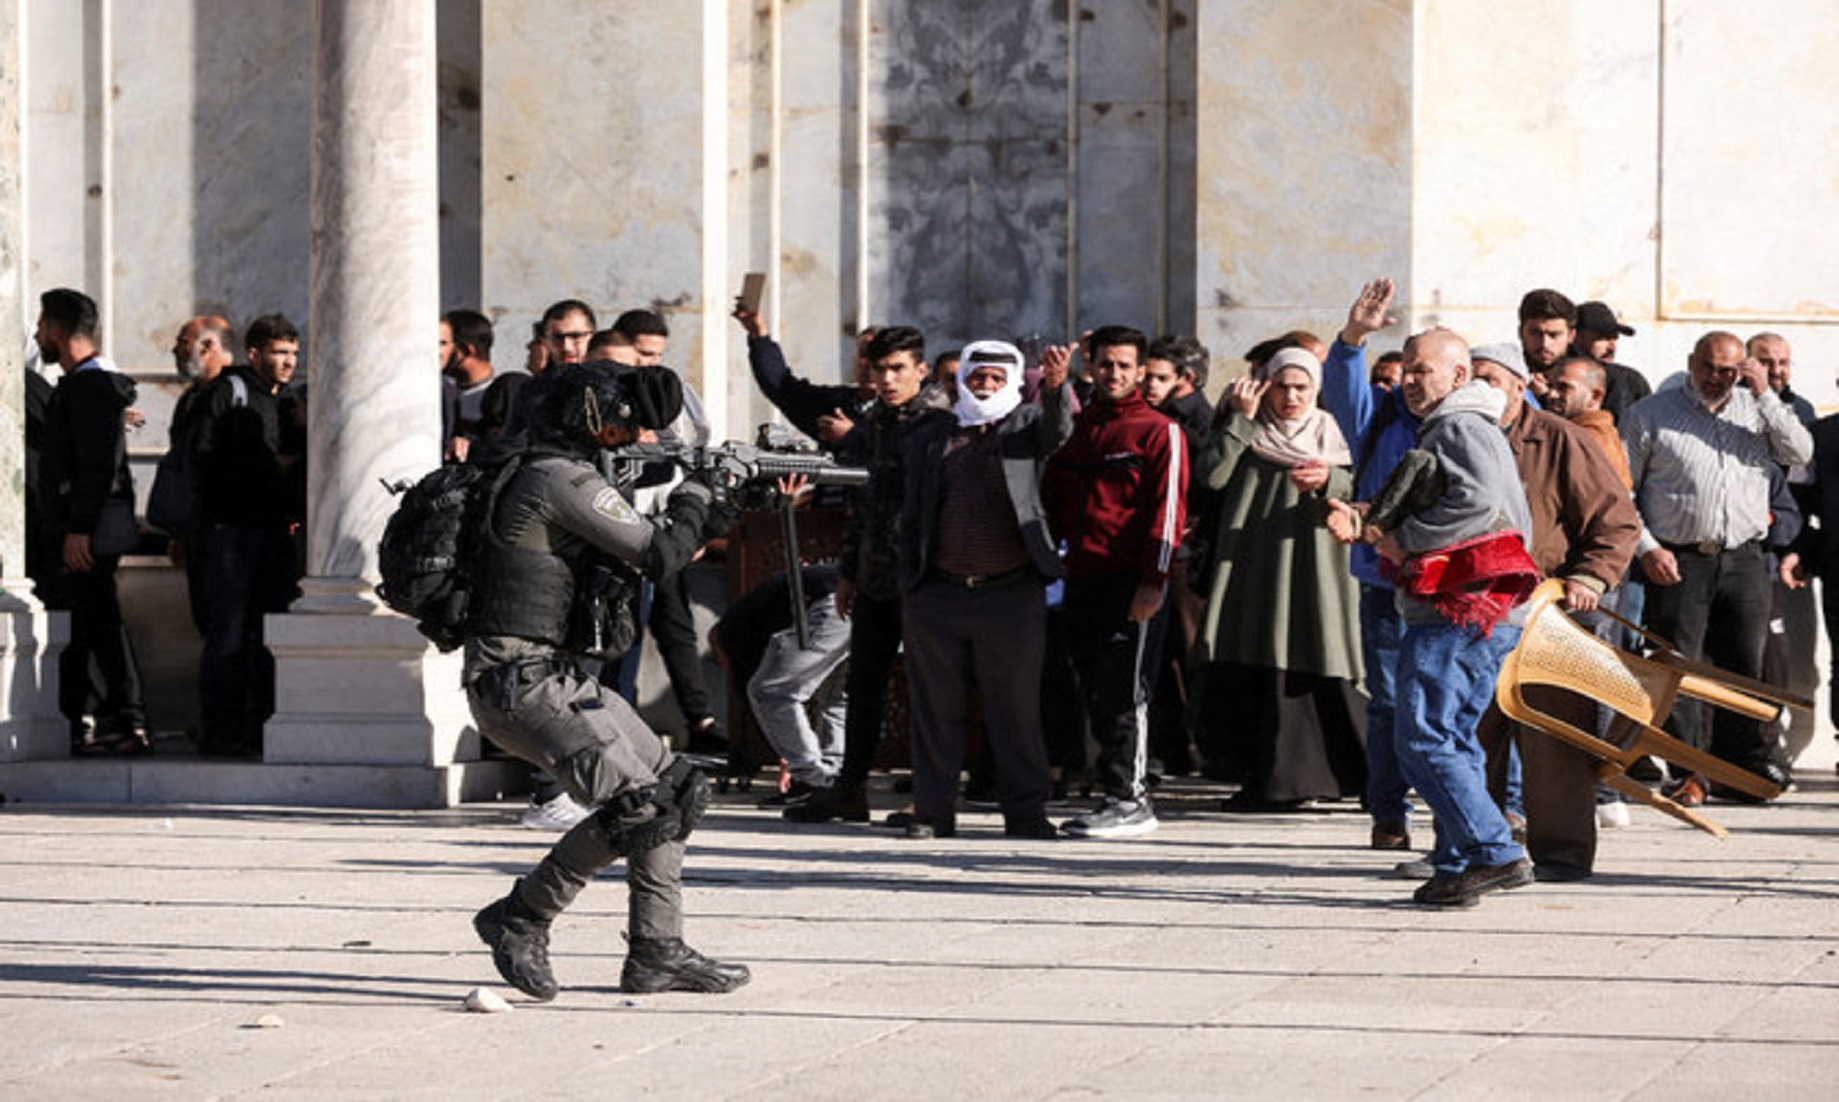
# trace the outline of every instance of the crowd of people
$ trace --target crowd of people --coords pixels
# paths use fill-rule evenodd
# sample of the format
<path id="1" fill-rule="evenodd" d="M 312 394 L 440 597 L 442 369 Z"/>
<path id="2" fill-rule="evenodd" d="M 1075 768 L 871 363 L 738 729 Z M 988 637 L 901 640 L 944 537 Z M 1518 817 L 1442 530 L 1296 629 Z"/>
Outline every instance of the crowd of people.
<path id="1" fill-rule="evenodd" d="M 1413 791 L 1434 815 L 1428 858 L 1400 864 L 1429 905 L 1468 905 L 1488 890 L 1592 874 L 1599 828 L 1626 824 L 1627 812 L 1580 751 L 1512 724 L 1491 703 L 1496 670 L 1518 636 L 1517 606 L 1533 578 L 1561 579 L 1566 608 L 1611 642 L 1629 644 L 1610 610 L 1724 669 L 1811 694 L 1818 615 L 1808 580 L 1839 563 L 1810 518 L 1839 503 L 1839 432 L 1793 392 L 1791 348 L 1778 334 L 1707 333 L 1666 386 L 1616 360 L 1632 330 L 1605 305 L 1536 289 L 1522 299 L 1516 340 L 1473 345 L 1444 328 L 1411 335 L 1402 350 L 1371 358 L 1372 337 L 1395 325 L 1389 280 L 1361 288 L 1331 340 L 1300 329 L 1256 344 L 1215 403 L 1207 398 L 1211 356 L 1196 338 L 1105 325 L 1068 344 L 1029 349 L 995 338 L 929 357 L 925 334 L 904 325 L 862 331 L 850 382 L 819 382 L 793 371 L 756 308 L 736 305 L 754 381 L 788 423 L 869 481 L 846 497 L 842 552 L 735 600 L 710 638 L 790 780 L 770 801 L 790 823 L 869 822 L 868 784 L 902 669 L 911 736 L 912 802 L 883 821 L 909 838 L 951 838 L 965 799 L 993 802 L 1008 835 L 1025 839 L 1138 837 L 1157 829 L 1153 790 L 1162 777 L 1194 773 L 1235 787 L 1223 810 L 1266 813 L 1358 798 L 1378 849 L 1412 849 Z M 201 637 L 199 750 L 258 757 L 274 686 L 260 623 L 294 598 L 304 517 L 305 391 L 293 381 L 301 336 L 285 316 L 266 315 L 237 336 L 224 318 L 190 318 L 172 348 L 185 390 L 149 512 L 185 569 Z M 37 344 L 62 381 L 29 380 L 28 568 L 50 605 L 73 613 L 60 699 L 75 753 L 145 753 L 152 745 L 112 576 L 135 536 L 123 433 L 136 417 L 133 385 L 99 354 L 95 304 L 77 291 L 42 295 Z M 486 734 L 544 771 L 525 823 L 567 832 L 547 866 L 479 922 L 509 978 L 552 994 L 535 935 L 600 866 L 641 851 L 630 840 L 686 782 L 636 713 L 636 647 L 580 664 L 561 635 L 537 648 L 469 649 L 469 688 Z M 461 309 L 440 319 L 444 458 L 466 464 L 553 452 L 578 465 L 612 441 L 710 441 L 696 391 L 663 363 L 671 331 L 658 312 L 629 310 L 603 330 L 588 303 L 558 301 L 532 327 L 523 371 L 495 371 L 492 320 Z M 661 653 L 692 755 L 726 753 L 681 569 L 720 536 L 719 508 L 690 509 L 696 483 L 656 474 L 610 485 L 599 468 L 580 515 L 637 527 L 600 549 L 645 577 L 629 597 Z M 1780 785 L 1813 734 L 1809 715 L 1772 725 L 1682 702 L 1668 723 L 1682 739 Z M 723 990 L 745 979 L 682 948 L 671 899 L 682 839 L 672 837 L 648 911 L 634 898 L 634 937 L 665 946 L 653 972 Z M 562 711 L 609 722 L 599 734 L 519 730 L 529 693 L 553 681 Z M 549 554 L 569 563 L 554 585 L 578 596 L 582 532 L 550 513 L 551 533 L 510 575 Z M 1648 778 L 1682 806 L 1735 797 L 1698 775 Z M 529 641 L 540 604 L 521 591 L 490 636 Z M 1427 555 L 1473 571 L 1461 592 L 1427 579 Z M 1049 810 L 1078 788 L 1093 804 L 1055 824 Z M 1564 702 L 1580 727 L 1596 725 L 1594 701 Z"/>
<path id="2" fill-rule="evenodd" d="M 1151 789 L 1160 777 L 1194 772 L 1235 787 L 1225 811 L 1284 811 L 1344 798 L 1364 801 L 1375 849 L 1412 849 L 1412 792 L 1434 813 L 1429 856 L 1398 865 L 1428 905 L 1470 905 L 1488 890 L 1592 875 L 1599 828 L 1626 825 L 1629 813 L 1584 752 L 1508 721 L 1492 703 L 1498 666 L 1518 638 L 1522 601 L 1538 578 L 1561 580 L 1565 609 L 1612 643 L 1635 646 L 1610 611 L 1737 675 L 1768 678 L 1807 697 L 1815 686 L 1811 575 L 1826 552 L 1811 524 L 1831 486 L 1811 407 L 1792 392 L 1790 349 L 1779 334 L 1708 333 L 1658 393 L 1616 351 L 1634 332 L 1606 306 L 1541 288 L 1523 296 L 1516 340 L 1472 345 L 1450 330 L 1430 329 L 1369 362 L 1370 338 L 1394 324 L 1390 280 L 1365 285 L 1331 341 L 1297 330 L 1257 344 L 1215 405 L 1205 399 L 1209 354 L 1193 337 L 1105 327 L 1031 357 L 1004 341 L 979 341 L 928 366 L 922 334 L 902 326 L 866 332 L 858 347 L 857 386 L 819 385 L 792 372 L 756 312 L 737 308 L 757 385 L 790 422 L 871 477 L 855 499 L 835 579 L 825 653 L 802 680 L 775 663 L 767 676 L 775 700 L 823 704 L 822 719 L 759 708 L 761 728 L 794 771 L 782 814 L 791 822 L 869 821 L 866 791 L 895 655 L 903 655 L 911 703 L 913 800 L 883 822 L 913 838 L 951 837 L 963 799 L 992 801 L 1013 837 L 1134 838 L 1157 828 Z M 1810 737 L 1811 717 L 1792 709 L 1778 725 L 1681 703 L 1668 723 L 1679 738 L 1782 787 Z M 1682 806 L 1750 796 L 1656 766 L 1646 778 Z M 719 632 L 781 642 L 790 628 L 748 606 Z M 1045 810 L 1083 776 L 1096 804 L 1055 826 Z M 1459 563 L 1468 589 L 1439 592 L 1423 562 Z M 1583 729 L 1597 728 L 1597 702 L 1575 695 L 1555 706 Z M 985 748 L 967 761 L 967 733 L 976 722 Z"/>

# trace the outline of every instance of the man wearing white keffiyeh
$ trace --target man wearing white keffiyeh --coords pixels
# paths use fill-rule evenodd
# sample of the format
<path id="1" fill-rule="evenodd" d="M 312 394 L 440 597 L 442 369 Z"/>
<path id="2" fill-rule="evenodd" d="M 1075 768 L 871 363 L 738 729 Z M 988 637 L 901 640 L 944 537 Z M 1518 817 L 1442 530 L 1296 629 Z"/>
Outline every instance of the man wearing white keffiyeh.
<path id="1" fill-rule="evenodd" d="M 906 487 L 900 523 L 903 641 L 913 720 L 914 812 L 904 826 L 910 838 L 946 837 L 955 833 L 958 778 L 963 764 L 972 670 L 993 761 L 1006 834 L 1050 840 L 1057 832 L 1044 814 L 1049 785 L 1039 692 L 1045 641 L 1045 583 L 1061 571 L 1038 491 L 1041 466 L 1073 429 L 1065 388 L 1068 349 L 1047 349 L 1039 404 L 1022 404 L 1020 386 L 1024 365 L 1021 351 L 1002 341 L 979 341 L 963 349 L 958 365 L 954 421 L 939 420 L 921 427 L 907 442 Z"/>

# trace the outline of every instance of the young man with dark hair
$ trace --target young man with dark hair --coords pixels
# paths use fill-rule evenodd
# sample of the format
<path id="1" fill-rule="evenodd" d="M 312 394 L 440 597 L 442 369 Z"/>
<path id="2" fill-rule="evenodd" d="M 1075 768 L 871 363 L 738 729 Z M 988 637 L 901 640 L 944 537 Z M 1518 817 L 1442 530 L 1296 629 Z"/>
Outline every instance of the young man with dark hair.
<path id="1" fill-rule="evenodd" d="M 304 507 L 289 490 L 295 466 L 305 460 L 285 439 L 281 391 L 293 378 L 298 362 L 300 333 L 286 316 L 272 313 L 253 320 L 245 336 L 249 365 L 232 365 L 199 397 L 197 426 L 191 442 L 194 468 L 198 473 L 204 624 L 199 676 L 201 753 L 248 758 L 261 755 L 263 725 L 274 709 L 274 663 L 263 642 L 264 614 L 284 611 L 296 594 L 296 561 L 291 530 L 304 519 Z"/>
<path id="2" fill-rule="evenodd" d="M 1041 496 L 1058 535 L 1067 543 L 1064 609 L 1072 656 L 1080 675 L 1099 759 L 1104 798 L 1099 807 L 1062 825 L 1066 834 L 1083 838 L 1135 838 L 1158 826 L 1145 786 L 1148 729 L 1145 717 L 1154 673 L 1144 660 L 1157 650 L 1150 632 L 1164 600 L 1169 572 L 1186 523 L 1187 454 L 1179 426 L 1147 405 L 1141 387 L 1148 340 L 1139 330 L 1107 325 L 1089 336 L 1094 403 L 1078 416 L 1072 436 L 1048 462 Z"/>
<path id="3" fill-rule="evenodd" d="M 484 397 L 494 377 L 491 355 L 494 339 L 492 321 L 480 312 L 462 309 L 447 312 L 442 318 L 443 378 L 453 386 L 453 417 L 445 432 L 448 442 L 447 452 L 463 459 L 466 447 L 479 435 Z"/>
<path id="4" fill-rule="evenodd" d="M 885 714 L 885 696 L 894 658 L 901 644 L 900 521 L 906 486 L 905 450 L 908 437 L 930 422 L 952 420 L 950 407 L 939 390 L 929 385 L 923 333 L 903 326 L 881 329 L 865 350 L 877 399 L 855 426 L 860 440 L 853 458 L 870 471 L 869 483 L 853 495 L 838 569 L 837 610 L 851 622 L 851 662 L 847 683 L 848 701 L 844 761 L 834 786 L 784 810 L 784 818 L 795 822 L 868 821 L 866 788 Z"/>
<path id="5" fill-rule="evenodd" d="M 1178 551 L 1171 574 L 1170 599 L 1158 616 L 1164 622 L 1151 630 L 1164 644 L 1153 660 L 1155 689 L 1148 717 L 1151 752 L 1167 774 L 1183 775 L 1196 769 L 1188 715 L 1187 662 L 1207 601 L 1188 584 L 1187 563 L 1191 553 L 1185 543 Z M 1215 414 L 1204 392 L 1209 369 L 1209 350 L 1192 336 L 1167 334 L 1150 343 L 1144 368 L 1144 396 L 1149 405 L 1172 419 L 1183 429 L 1188 467 L 1205 446 Z"/>
<path id="6" fill-rule="evenodd" d="M 1519 308 L 1519 336 L 1525 363 L 1533 376 L 1535 393 L 1543 393 L 1543 374 L 1568 353 L 1574 339 L 1578 314 L 1577 308 L 1571 300 L 1557 291 L 1549 289 L 1536 289 L 1523 295 Z"/>
<path id="7" fill-rule="evenodd" d="M 546 309 L 541 319 L 542 335 L 547 354 L 547 366 L 551 368 L 585 361 L 588 345 L 597 327 L 594 311 L 588 304 L 577 299 L 567 299 L 555 303 Z"/>
<path id="8" fill-rule="evenodd" d="M 636 350 L 639 366 L 657 366 L 661 364 L 670 333 L 669 327 L 662 315 L 655 311 L 639 309 L 625 311 L 616 319 L 611 328 L 627 338 Z"/>
<path id="9" fill-rule="evenodd" d="M 126 459 L 124 415 L 135 396 L 135 384 L 99 356 L 97 304 L 82 292 L 61 288 L 43 293 L 35 337 L 44 361 L 57 363 L 63 371 L 46 411 L 46 446 L 41 461 L 42 493 L 61 538 L 60 561 L 45 605 L 70 612 L 70 639 L 60 657 L 59 707 L 69 722 L 73 752 L 144 753 L 153 749 L 146 727 L 139 671 L 123 625 L 115 575 L 124 548 L 103 546 L 105 513 L 127 511 L 131 523 L 134 490 Z M 85 742 L 91 661 L 101 674 L 102 698 L 95 708 L 96 741 Z"/>

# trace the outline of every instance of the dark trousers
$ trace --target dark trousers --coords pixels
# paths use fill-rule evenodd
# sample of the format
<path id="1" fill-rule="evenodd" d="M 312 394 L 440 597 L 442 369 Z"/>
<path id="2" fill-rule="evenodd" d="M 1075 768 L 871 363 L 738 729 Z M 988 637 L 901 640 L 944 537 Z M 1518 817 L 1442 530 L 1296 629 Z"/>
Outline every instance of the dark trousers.
<path id="1" fill-rule="evenodd" d="M 1196 763 L 1187 718 L 1189 708 L 1188 661 L 1206 609 L 1206 597 L 1190 588 L 1186 559 L 1176 559 L 1169 578 L 1167 599 L 1156 617 L 1159 623 L 1153 633 L 1158 645 L 1150 661 L 1153 688 L 1148 715 L 1151 753 L 1162 761 L 1165 771 L 1173 775 L 1193 771 Z"/>
<path id="2" fill-rule="evenodd" d="M 845 755 L 837 783 L 841 787 L 859 786 L 865 782 L 874 762 L 886 713 L 886 693 L 902 638 L 902 612 L 899 598 L 884 599 L 856 593 L 851 610 L 851 658 L 847 681 L 848 702 L 845 726 Z"/>
<path id="3" fill-rule="evenodd" d="M 145 719 L 140 674 L 122 618 L 116 579 L 120 556 L 98 556 L 90 571 L 59 570 L 53 593 L 46 596 L 48 606 L 70 612 L 70 638 L 59 659 L 59 710 L 74 725 L 92 711 L 103 729 L 145 725 Z M 99 682 L 92 675 L 92 663 Z"/>
<path id="4" fill-rule="evenodd" d="M 1649 630 L 1670 641 L 1688 658 L 1708 661 L 1725 671 L 1749 678 L 1759 678 L 1772 598 L 1766 558 L 1759 543 L 1754 542 L 1710 556 L 1690 550 L 1675 550 L 1681 581 L 1668 587 L 1650 582 L 1647 587 L 1647 615 Z M 1676 704 L 1666 727 L 1679 739 L 1740 767 L 1754 770 L 1767 763 L 1770 749 L 1759 722 L 1720 708 L 1708 726 L 1703 703 L 1682 697 Z"/>
<path id="5" fill-rule="evenodd" d="M 1509 720 L 1492 702 L 1477 725 L 1476 735 L 1487 755 L 1490 795 L 1505 807 L 1511 753 L 1516 745 L 1522 766 L 1522 812 L 1526 820 L 1526 848 L 1535 865 L 1592 871 L 1597 842 L 1596 817 L 1597 759 L 1567 743 Z M 1590 733 L 1597 728 L 1597 704 L 1592 698 L 1543 686 L 1531 686 L 1526 690 L 1531 705 Z"/>
<path id="6" fill-rule="evenodd" d="M 706 683 L 684 574 L 680 570 L 655 581 L 648 623 L 664 665 L 680 710 L 692 729 L 714 716 Z"/>
<path id="7" fill-rule="evenodd" d="M 981 704 L 988 749 L 996 771 L 996 790 L 1006 822 L 1019 823 L 1041 819 L 1050 788 L 1041 714 L 1039 690 L 1045 639 L 1045 600 L 1043 584 L 1031 577 L 1005 586 L 975 590 L 943 580 L 927 581 L 908 594 L 903 604 L 905 655 L 912 714 L 912 756 L 916 818 L 936 825 L 952 824 L 969 723 L 969 702 L 973 687 Z"/>
<path id="8" fill-rule="evenodd" d="M 261 750 L 262 727 L 274 710 L 274 660 L 264 645 L 263 616 L 268 613 L 284 611 L 296 595 L 293 544 L 285 530 L 217 523 L 207 528 L 202 539 L 204 636 L 199 676 L 201 748 L 221 752 L 252 752 Z"/>
<path id="9" fill-rule="evenodd" d="M 1134 575 L 1112 575 L 1089 579 L 1067 580 L 1064 604 L 1068 642 L 1081 685 L 1098 754 L 1098 779 L 1108 797 L 1132 801 L 1143 798 L 1147 751 L 1147 710 L 1154 676 L 1145 659 L 1155 650 L 1155 620 L 1141 624 L 1128 619 L 1128 609 L 1140 580 Z"/>
<path id="10" fill-rule="evenodd" d="M 1046 618 L 1046 640 L 1040 689 L 1041 709 L 1050 766 L 1060 769 L 1062 778 L 1068 780 L 1085 771 L 1087 760 L 1086 746 L 1087 728 L 1078 675 L 1071 658 L 1071 646 L 1066 637 L 1066 618 L 1063 604 L 1048 607 Z"/>

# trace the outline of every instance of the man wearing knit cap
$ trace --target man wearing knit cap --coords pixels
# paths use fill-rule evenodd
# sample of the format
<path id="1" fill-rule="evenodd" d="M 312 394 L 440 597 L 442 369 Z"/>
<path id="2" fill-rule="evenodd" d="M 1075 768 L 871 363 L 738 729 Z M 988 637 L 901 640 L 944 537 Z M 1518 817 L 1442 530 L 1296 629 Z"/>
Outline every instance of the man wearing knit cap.
<path id="1" fill-rule="evenodd" d="M 1015 345 L 983 340 L 963 348 L 956 368 L 955 418 L 923 422 L 907 440 L 906 485 L 900 520 L 903 641 L 913 720 L 914 811 L 904 826 L 908 838 L 952 837 L 972 683 L 981 702 L 1007 835 L 1048 840 L 1058 835 L 1044 811 L 1050 787 L 1040 704 L 1040 681 L 1045 644 L 1045 584 L 1062 571 L 1040 496 L 1039 479 L 1046 460 L 1073 431 L 1065 387 L 1070 349 L 1049 347 L 1044 358 L 1040 404 L 1022 404 L 1020 387 L 1025 361 Z"/>
<path id="2" fill-rule="evenodd" d="M 1625 482 L 1603 449 L 1587 432 L 1556 414 L 1531 407 L 1524 398 L 1530 376 L 1518 346 L 1503 344 L 1478 346 L 1471 352 L 1476 378 L 1499 390 L 1507 399 L 1501 419 L 1527 497 L 1531 519 L 1529 550 L 1542 575 L 1564 581 L 1566 609 L 1577 612 L 1595 609 L 1603 594 L 1621 583 L 1641 528 Z M 1524 769 L 1523 792 L 1529 853 L 1541 880 L 1575 880 L 1591 875 L 1596 844 L 1595 763 L 1588 755 L 1556 739 L 1531 733 L 1490 706 L 1476 733 L 1489 753 L 1491 780 L 1498 791 L 1506 776 L 1510 742 L 1518 745 Z M 1595 728 L 1595 701 L 1579 695 L 1555 690 L 1538 690 L 1549 694 L 1548 708 L 1584 730 Z"/>
<path id="3" fill-rule="evenodd" d="M 1435 815 L 1438 836 L 1430 860 L 1434 876 L 1413 894 L 1415 903 L 1447 907 L 1472 906 L 1487 892 L 1516 888 L 1532 881 L 1532 869 L 1487 786 L 1485 757 L 1475 738 L 1475 724 L 1491 701 L 1501 662 L 1520 637 L 1516 610 L 1537 579 L 1522 540 L 1532 526 L 1509 448 L 1497 425 L 1505 398 L 1472 378 L 1470 351 L 1461 338 L 1447 329 L 1431 329 L 1407 341 L 1400 390 L 1410 412 L 1422 425 L 1413 454 L 1424 461 L 1396 468 L 1402 474 L 1434 464 L 1440 491 L 1431 503 L 1393 516 L 1385 501 L 1397 499 L 1392 479 L 1373 501 L 1376 507 L 1330 501 L 1329 527 L 1342 542 L 1372 542 L 1392 567 L 1404 629 L 1400 642 L 1394 734 L 1400 767 Z M 1419 569 L 1426 561 L 1442 564 L 1442 569 Z"/>

